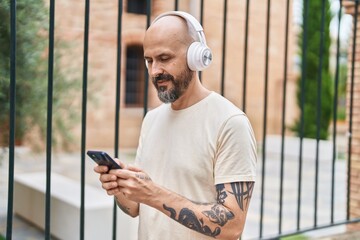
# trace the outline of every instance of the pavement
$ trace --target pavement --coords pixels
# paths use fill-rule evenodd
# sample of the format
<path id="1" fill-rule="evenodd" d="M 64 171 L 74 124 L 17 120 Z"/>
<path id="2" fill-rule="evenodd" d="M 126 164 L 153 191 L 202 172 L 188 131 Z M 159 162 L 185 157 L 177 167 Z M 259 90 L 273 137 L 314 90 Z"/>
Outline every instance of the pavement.
<path id="1" fill-rule="evenodd" d="M 317 207 L 315 203 L 315 166 L 314 161 L 304 160 L 303 167 L 301 189 L 301 206 L 300 213 L 301 217 L 300 228 L 308 228 L 314 225 L 314 209 L 317 208 L 317 226 L 329 224 L 331 209 L 330 195 L 331 191 L 331 161 L 319 161 Z M 266 170 L 264 190 L 263 221 L 263 236 L 272 236 L 278 232 L 280 204 L 280 162 L 278 156 L 271 156 L 266 158 L 265 166 Z M 282 196 L 282 214 L 281 219 L 282 233 L 293 232 L 296 228 L 297 222 L 298 174 L 299 165 L 296 159 L 287 159 L 284 165 L 284 182 Z M 261 182 L 262 162 L 259 154 L 258 167 L 258 178 L 249 210 L 246 224 L 242 239 L 258 239 L 260 228 L 259 224 L 260 218 Z M 46 158 L 44 153 L 35 153 L 24 147 L 17 147 L 15 154 L 15 174 L 34 171 L 46 171 Z M 52 171 L 80 182 L 80 153 L 52 153 Z M 335 222 L 345 219 L 346 193 L 346 161 L 339 159 L 336 163 L 335 180 L 335 199 L 334 218 Z M 8 173 L 8 156 L 6 150 L 0 150 L 0 234 L 5 235 L 6 231 Z M 27 240 L 44 239 L 44 232 L 15 214 L 13 222 L 13 239 Z M 360 232 L 347 233 L 345 224 L 335 227 L 327 228 L 320 230 L 308 232 L 304 234 L 308 239 L 320 239 L 324 240 L 337 239 L 360 239 Z M 98 176 L 92 171 L 94 163 L 87 158 L 85 166 L 85 175 L 86 183 L 99 188 Z M 126 162 L 132 163 L 135 155 L 135 150 L 121 150 L 120 158 Z M 110 149 L 104 149 L 110 153 L 114 151 Z"/>
<path id="2" fill-rule="evenodd" d="M 318 240 L 359 240 L 360 238 L 360 231 L 357 231 L 353 232 L 348 232 L 334 235 L 328 236 L 326 236 L 318 238 Z"/>

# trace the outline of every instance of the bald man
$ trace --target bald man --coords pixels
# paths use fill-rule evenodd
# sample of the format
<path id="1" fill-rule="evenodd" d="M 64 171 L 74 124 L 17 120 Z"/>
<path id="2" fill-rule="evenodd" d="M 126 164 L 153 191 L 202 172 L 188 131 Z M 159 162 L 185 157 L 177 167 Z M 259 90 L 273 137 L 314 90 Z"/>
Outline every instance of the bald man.
<path id="1" fill-rule="evenodd" d="M 238 239 L 243 230 L 256 176 L 256 143 L 251 126 L 245 114 L 222 96 L 205 88 L 200 82 L 197 70 L 192 70 L 189 66 L 188 53 L 190 44 L 201 40 L 190 19 L 179 12 L 170 12 L 162 15 L 153 22 L 146 32 L 144 40 L 144 56 L 152 82 L 158 93 L 158 97 L 164 104 L 148 112 L 143 121 L 136 158 L 136 166 L 127 166 L 119 161 L 123 169 L 110 171 L 104 166 L 97 166 L 93 169 L 99 174 L 103 189 L 116 198 L 119 207 L 127 214 L 133 217 L 139 216 L 139 225 L 138 236 L 140 240 L 165 240 Z"/>

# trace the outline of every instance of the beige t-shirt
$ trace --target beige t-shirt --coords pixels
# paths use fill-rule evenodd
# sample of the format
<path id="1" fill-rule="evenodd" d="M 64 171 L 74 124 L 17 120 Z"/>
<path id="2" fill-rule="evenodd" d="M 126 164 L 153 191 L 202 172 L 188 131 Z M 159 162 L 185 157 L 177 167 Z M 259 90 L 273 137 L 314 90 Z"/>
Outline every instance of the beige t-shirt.
<path id="1" fill-rule="evenodd" d="M 136 158 L 136 162 L 156 183 L 185 197 L 192 201 L 204 203 L 216 202 L 216 184 L 242 181 L 255 181 L 256 173 L 256 141 L 250 124 L 245 114 L 234 105 L 217 93 L 213 93 L 189 108 L 176 111 L 172 109 L 170 104 L 164 104 L 148 113 L 144 119 Z M 139 240 L 175 240 L 214 239 L 187 228 L 159 211 L 146 205 L 140 204 L 139 235 Z"/>

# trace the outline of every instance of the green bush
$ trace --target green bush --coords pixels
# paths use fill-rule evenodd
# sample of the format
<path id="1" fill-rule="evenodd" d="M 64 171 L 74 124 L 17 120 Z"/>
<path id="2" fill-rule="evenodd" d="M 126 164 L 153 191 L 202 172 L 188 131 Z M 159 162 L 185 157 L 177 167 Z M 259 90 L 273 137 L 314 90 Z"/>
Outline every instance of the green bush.
<path id="1" fill-rule="evenodd" d="M 309 7 L 308 6 L 307 29 L 307 40 L 306 59 L 302 59 L 301 64 L 305 64 L 306 73 L 303 79 L 305 80 L 304 95 L 304 110 L 301 109 L 302 89 L 301 75 L 298 80 L 297 91 L 297 102 L 301 112 L 304 117 L 304 126 L 302 134 L 303 137 L 312 138 L 316 138 L 318 129 L 317 122 L 318 113 L 320 112 L 320 139 L 327 139 L 329 134 L 328 130 L 332 117 L 333 95 L 333 82 L 329 68 L 329 54 L 331 41 L 329 31 L 331 16 L 329 6 L 329 2 L 325 1 L 326 6 L 325 7 L 326 10 L 324 28 L 324 42 L 322 52 L 322 67 L 321 72 L 322 76 L 321 97 L 321 110 L 318 109 L 318 91 L 319 87 L 318 80 L 319 76 L 320 58 L 321 34 L 321 17 L 322 1 L 308 1 Z M 292 128 L 299 136 L 301 134 L 300 123 L 300 116 Z M 302 37 L 304 33 L 300 33 L 299 46 L 302 47 Z"/>
<path id="2" fill-rule="evenodd" d="M 17 3 L 16 35 L 17 39 L 16 46 L 16 111 L 15 136 L 16 140 L 21 142 L 26 134 L 31 130 L 36 131 L 40 141 L 44 141 L 46 136 L 47 102 L 48 72 L 47 59 L 48 61 L 48 11 L 43 1 L 33 0 L 18 0 Z M 67 73 L 60 69 L 61 54 L 63 47 L 56 43 L 54 71 L 53 110 L 53 135 L 57 142 L 65 147 L 71 142 L 71 135 L 69 130 L 77 116 L 74 106 L 74 98 L 76 93 L 79 93 L 80 82 L 70 78 L 71 74 Z M 6 146 L 8 142 L 9 115 L 10 67 L 10 0 L 0 1 L 0 110 L 0 132 L 2 132 L 2 141 Z"/>

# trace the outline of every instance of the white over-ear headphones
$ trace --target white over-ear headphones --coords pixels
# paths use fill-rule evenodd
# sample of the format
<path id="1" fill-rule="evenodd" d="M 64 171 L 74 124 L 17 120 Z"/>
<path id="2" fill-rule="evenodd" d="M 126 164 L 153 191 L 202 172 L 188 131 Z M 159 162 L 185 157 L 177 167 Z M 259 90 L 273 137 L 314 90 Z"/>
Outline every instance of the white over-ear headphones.
<path id="1" fill-rule="evenodd" d="M 199 38 L 199 42 L 193 42 L 189 47 L 187 51 L 187 63 L 189 68 L 193 71 L 201 71 L 208 67 L 212 60 L 212 53 L 209 47 L 207 46 L 205 37 L 202 26 L 197 20 L 197 19 L 188 13 L 181 11 L 169 11 L 171 12 L 166 12 L 156 17 L 153 23 L 159 19 L 165 16 L 173 15 L 181 17 L 191 24 L 192 26 L 198 34 Z M 146 64 L 147 66 L 147 62 L 145 60 Z"/>

